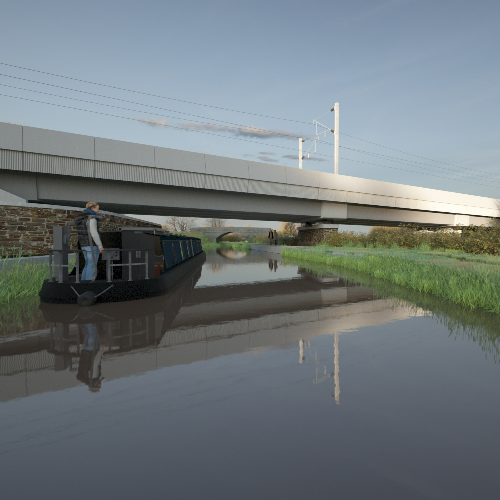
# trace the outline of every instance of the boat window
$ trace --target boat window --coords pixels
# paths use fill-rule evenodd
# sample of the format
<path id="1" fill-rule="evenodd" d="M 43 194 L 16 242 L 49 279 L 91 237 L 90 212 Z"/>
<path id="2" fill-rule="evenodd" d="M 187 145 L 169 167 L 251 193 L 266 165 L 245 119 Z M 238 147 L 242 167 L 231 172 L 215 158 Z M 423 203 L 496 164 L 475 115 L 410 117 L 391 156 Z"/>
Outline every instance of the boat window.
<path id="1" fill-rule="evenodd" d="M 161 240 L 159 235 L 155 235 L 154 238 L 154 253 L 156 257 L 163 257 L 163 253 L 161 244 Z"/>
<path id="2" fill-rule="evenodd" d="M 172 244 L 172 250 L 173 254 L 174 262 L 177 262 L 176 250 L 174 244 Z"/>

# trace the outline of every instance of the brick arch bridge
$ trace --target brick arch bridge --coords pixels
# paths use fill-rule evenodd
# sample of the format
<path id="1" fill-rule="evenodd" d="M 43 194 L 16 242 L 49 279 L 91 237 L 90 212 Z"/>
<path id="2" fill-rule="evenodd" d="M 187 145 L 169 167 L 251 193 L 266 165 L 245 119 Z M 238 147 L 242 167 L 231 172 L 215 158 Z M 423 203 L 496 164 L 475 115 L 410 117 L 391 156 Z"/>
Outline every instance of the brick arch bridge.
<path id="1" fill-rule="evenodd" d="M 225 227 L 197 227 L 191 228 L 190 232 L 199 232 L 203 234 L 212 242 L 219 242 L 221 237 L 227 234 L 233 233 L 237 233 L 247 238 L 250 243 L 257 236 L 267 236 L 270 228 L 248 227 L 241 227 L 227 226 Z"/>

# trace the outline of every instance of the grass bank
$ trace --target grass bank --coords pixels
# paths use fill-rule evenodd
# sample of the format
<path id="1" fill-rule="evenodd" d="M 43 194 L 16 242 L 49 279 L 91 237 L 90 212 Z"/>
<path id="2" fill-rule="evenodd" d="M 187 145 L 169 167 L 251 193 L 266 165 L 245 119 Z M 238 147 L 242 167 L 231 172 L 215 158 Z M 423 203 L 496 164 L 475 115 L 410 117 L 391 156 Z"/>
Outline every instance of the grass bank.
<path id="1" fill-rule="evenodd" d="M 500 314 L 500 257 L 464 254 L 457 252 L 429 252 L 414 250 L 397 250 L 357 248 L 353 249 L 326 247 L 316 247 L 314 248 L 283 248 L 282 259 L 291 262 L 311 262 L 360 272 L 405 287 L 422 292 L 430 293 L 456 304 L 470 308 L 480 308 L 490 312 Z"/>

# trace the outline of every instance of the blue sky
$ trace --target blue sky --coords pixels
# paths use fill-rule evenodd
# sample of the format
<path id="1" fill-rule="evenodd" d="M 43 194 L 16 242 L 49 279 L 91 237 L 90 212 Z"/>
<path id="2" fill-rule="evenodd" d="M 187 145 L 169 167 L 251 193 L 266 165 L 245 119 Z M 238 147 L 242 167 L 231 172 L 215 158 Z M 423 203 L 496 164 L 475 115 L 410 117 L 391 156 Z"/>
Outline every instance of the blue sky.
<path id="1" fill-rule="evenodd" d="M 500 2 L 491 1 L 468 2 L 455 0 L 325 1 L 182 2 L 120 1 L 26 1 L 4 2 L 0 8 L 0 62 L 206 105 L 202 106 L 146 96 L 0 65 L 0 93 L 194 129 L 201 126 L 219 136 L 162 127 L 0 96 L 0 120 L 52 129 L 259 161 L 263 159 L 292 167 L 298 162 L 285 156 L 296 154 L 297 139 L 241 135 L 241 126 L 283 131 L 291 135 L 314 134 L 312 120 L 340 102 L 340 173 L 348 175 L 500 198 L 499 140 L 500 80 L 498 20 L 500 16 Z M 137 111 L 120 110 L 10 88 L 6 85 L 131 108 Z M 305 162 L 303 168 L 333 172 L 333 158 L 317 155 L 318 161 Z M 140 103 L 134 105 L 48 86 L 41 83 L 56 85 Z M 284 121 L 227 111 L 208 106 L 238 110 L 303 122 Z M 364 142 L 351 136 L 436 161 L 421 159 Z M 333 155 L 333 147 L 323 143 L 317 150 L 324 155 Z M 394 157 L 398 160 L 372 156 L 352 149 Z M 333 129 L 333 113 L 322 118 Z M 234 128 L 213 130 L 215 124 Z M 11 77 L 26 78 L 40 83 L 21 81 Z M 237 139 L 245 138 L 262 143 L 243 142 Z M 155 110 L 147 105 L 171 110 Z"/>

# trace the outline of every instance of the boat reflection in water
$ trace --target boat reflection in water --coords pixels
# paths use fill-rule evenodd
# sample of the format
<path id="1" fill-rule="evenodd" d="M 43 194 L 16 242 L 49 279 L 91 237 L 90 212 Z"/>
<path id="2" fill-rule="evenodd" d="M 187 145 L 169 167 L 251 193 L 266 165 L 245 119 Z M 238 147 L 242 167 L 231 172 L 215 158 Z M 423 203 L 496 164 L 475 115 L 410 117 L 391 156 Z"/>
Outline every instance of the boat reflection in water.
<path id="1" fill-rule="evenodd" d="M 332 377 L 335 385 L 333 396 L 339 402 L 339 335 L 361 327 L 408 318 L 410 314 L 406 307 L 393 308 L 390 300 L 374 298 L 373 290 L 362 286 L 353 286 L 334 276 L 315 276 L 303 270 L 276 264 L 272 259 L 273 273 L 269 280 L 196 287 L 202 272 L 201 266 L 193 271 L 169 294 L 154 298 L 130 302 L 101 304 L 88 308 L 69 305 L 41 304 L 41 309 L 51 328 L 0 343 L 0 400 L 4 401 L 43 392 L 68 388 L 84 383 L 92 391 L 104 390 L 107 381 L 166 367 L 206 360 L 219 356 L 250 351 L 257 353 L 280 346 L 298 351 L 300 364 L 310 356 L 314 363 L 316 373 L 313 382 L 320 383 Z M 335 351 L 332 367 L 320 362 L 311 340 L 316 335 L 331 335 Z M 248 256 L 249 264 L 263 270 L 270 265 L 267 258 Z M 205 270 L 210 273 L 211 260 L 208 256 Z M 282 271 L 283 279 L 277 279 Z"/>

